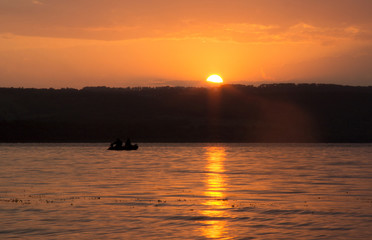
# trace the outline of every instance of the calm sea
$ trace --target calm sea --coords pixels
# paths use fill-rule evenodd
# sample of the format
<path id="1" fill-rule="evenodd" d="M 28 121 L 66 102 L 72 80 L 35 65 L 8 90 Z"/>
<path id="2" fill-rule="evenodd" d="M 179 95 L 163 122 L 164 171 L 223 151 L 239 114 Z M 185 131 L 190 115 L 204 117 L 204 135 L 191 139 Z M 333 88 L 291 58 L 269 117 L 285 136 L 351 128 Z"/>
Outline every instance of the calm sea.
<path id="1" fill-rule="evenodd" d="M 372 233 L 372 144 L 366 144 L 140 144 L 139 151 L 125 152 L 106 151 L 107 144 L 0 144 L 0 239 L 16 238 L 21 239 L 271 239 L 371 239 Z"/>

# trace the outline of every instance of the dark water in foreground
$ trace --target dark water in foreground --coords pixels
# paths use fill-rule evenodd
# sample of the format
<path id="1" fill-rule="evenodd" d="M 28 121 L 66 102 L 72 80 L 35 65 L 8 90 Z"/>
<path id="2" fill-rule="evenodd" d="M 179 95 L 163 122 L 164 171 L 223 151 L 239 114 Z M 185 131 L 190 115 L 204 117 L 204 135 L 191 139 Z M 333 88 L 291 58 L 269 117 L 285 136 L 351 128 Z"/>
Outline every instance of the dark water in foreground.
<path id="1" fill-rule="evenodd" d="M 181 144 L 141 144 L 139 151 L 127 152 L 105 151 L 106 144 L 0 144 L 0 239 L 16 238 L 23 239 L 231 239 L 369 239 L 372 234 L 372 145 L 368 144 L 305 144 L 301 145 L 277 144 Z"/>

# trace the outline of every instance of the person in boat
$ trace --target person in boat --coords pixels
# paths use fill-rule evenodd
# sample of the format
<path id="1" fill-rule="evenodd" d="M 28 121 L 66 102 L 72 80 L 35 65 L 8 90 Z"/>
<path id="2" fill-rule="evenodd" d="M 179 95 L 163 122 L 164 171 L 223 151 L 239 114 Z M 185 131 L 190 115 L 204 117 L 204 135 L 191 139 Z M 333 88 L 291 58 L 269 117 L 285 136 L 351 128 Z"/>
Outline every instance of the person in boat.
<path id="1" fill-rule="evenodd" d="M 121 139 L 117 138 L 116 141 L 110 144 L 111 148 L 121 148 L 123 143 Z"/>
<path id="2" fill-rule="evenodd" d="M 130 138 L 127 138 L 127 139 L 125 143 L 124 147 L 128 147 L 126 148 L 132 147 L 131 141 Z"/>

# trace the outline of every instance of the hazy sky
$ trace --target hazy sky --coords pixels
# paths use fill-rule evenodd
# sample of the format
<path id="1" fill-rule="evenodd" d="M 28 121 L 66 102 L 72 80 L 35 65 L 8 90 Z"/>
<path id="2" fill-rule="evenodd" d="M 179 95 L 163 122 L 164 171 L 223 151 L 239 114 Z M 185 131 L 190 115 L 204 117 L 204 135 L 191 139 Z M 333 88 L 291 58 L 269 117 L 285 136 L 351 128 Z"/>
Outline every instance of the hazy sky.
<path id="1" fill-rule="evenodd" d="M 214 73 L 222 75 L 226 83 L 236 83 L 251 84 L 261 82 L 315 82 L 357 85 L 372 85 L 372 0 L 189 0 L 185 1 L 167 0 L 138 0 L 134 1 L 116 0 L 0 0 L 0 87 L 81 87 L 102 85 L 119 87 L 173 85 L 196 86 L 204 83 L 207 76 Z"/>

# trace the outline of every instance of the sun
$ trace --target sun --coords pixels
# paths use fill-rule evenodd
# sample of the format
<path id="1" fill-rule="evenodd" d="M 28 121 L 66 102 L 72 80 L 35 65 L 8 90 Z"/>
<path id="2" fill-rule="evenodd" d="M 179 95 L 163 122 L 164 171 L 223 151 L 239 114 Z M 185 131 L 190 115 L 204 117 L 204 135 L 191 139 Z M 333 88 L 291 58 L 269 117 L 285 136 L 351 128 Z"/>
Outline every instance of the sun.
<path id="1" fill-rule="evenodd" d="M 212 75 L 207 78 L 207 82 L 216 83 L 223 83 L 223 79 L 218 75 L 214 74 L 215 75 Z"/>

